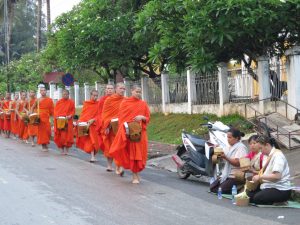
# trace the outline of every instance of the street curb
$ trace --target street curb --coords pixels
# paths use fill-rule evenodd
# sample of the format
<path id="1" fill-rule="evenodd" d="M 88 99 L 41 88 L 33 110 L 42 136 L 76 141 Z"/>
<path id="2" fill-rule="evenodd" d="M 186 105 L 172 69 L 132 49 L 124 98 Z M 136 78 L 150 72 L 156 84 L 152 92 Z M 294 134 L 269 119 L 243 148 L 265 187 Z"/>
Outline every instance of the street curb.
<path id="1" fill-rule="evenodd" d="M 164 156 L 148 160 L 147 165 L 148 163 L 148 167 L 155 167 L 157 168 L 166 170 L 172 172 L 177 172 L 177 168 L 175 163 L 174 163 L 172 159 L 172 155 L 168 155 Z"/>

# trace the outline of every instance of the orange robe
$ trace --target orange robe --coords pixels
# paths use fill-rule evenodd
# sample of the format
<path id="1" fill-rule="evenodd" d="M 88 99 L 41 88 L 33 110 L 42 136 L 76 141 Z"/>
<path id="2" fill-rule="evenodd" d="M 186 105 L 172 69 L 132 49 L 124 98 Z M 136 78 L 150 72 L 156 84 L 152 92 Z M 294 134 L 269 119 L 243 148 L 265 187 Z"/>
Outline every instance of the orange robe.
<path id="1" fill-rule="evenodd" d="M 38 130 L 37 143 L 40 145 L 45 144 L 49 144 L 50 142 L 51 133 L 50 116 L 54 115 L 53 114 L 54 106 L 53 101 L 51 98 L 47 97 L 45 98 L 41 98 L 37 101 L 39 101 L 39 109 L 37 110 L 39 114 L 40 118 L 40 122 L 38 126 Z"/>
<path id="2" fill-rule="evenodd" d="M 117 118 L 118 118 L 119 111 L 122 100 L 123 102 L 124 97 L 120 95 L 116 94 L 113 94 L 105 100 L 103 107 L 102 115 L 101 119 L 102 119 L 101 131 L 101 135 L 103 140 L 104 148 L 104 155 L 111 158 L 113 157 L 109 154 L 109 150 L 113 141 L 116 135 L 112 132 L 111 128 L 108 134 L 106 134 L 106 129 L 110 127 L 110 123 L 112 119 Z M 114 162 L 118 164 L 116 161 Z"/>
<path id="3" fill-rule="evenodd" d="M 18 128 L 19 132 L 19 138 L 25 140 L 29 139 L 28 138 L 28 134 L 27 129 L 28 131 L 27 123 L 26 125 L 20 116 L 18 119 L 19 124 Z M 24 101 L 20 100 L 19 107 L 19 113 L 23 112 L 27 104 L 26 101 Z"/>
<path id="4" fill-rule="evenodd" d="M 90 152 L 95 151 L 96 154 L 100 148 L 99 146 L 97 133 L 96 130 L 96 120 L 94 123 L 90 125 L 89 129 L 89 133 L 87 136 L 77 137 L 76 144 L 77 147 L 81 149 L 87 153 L 92 153 Z M 86 122 L 90 120 L 91 119 L 96 119 L 98 112 L 98 101 L 94 101 L 90 100 L 89 101 L 85 101 L 83 107 L 82 112 L 78 121 L 79 122 Z"/>
<path id="5" fill-rule="evenodd" d="M 56 144 L 58 148 L 66 147 L 68 148 L 72 146 L 74 142 L 73 125 L 73 117 L 75 113 L 75 104 L 73 100 L 69 99 L 60 99 L 56 104 L 55 108 L 54 109 L 54 141 Z M 73 116 L 68 120 L 68 124 L 65 130 L 61 130 L 57 129 L 57 122 L 56 117 L 60 117 L 58 116 Z"/>
<path id="6" fill-rule="evenodd" d="M 150 116 L 150 112 L 148 106 L 146 102 L 141 100 L 134 97 L 131 97 L 124 100 L 120 106 L 119 119 L 119 128 L 117 134 L 111 147 L 109 152 L 125 169 L 129 169 L 135 173 L 142 171 L 146 166 L 148 147 L 148 141 L 146 129 L 149 122 Z M 124 126 L 124 122 L 132 122 L 137 115 L 142 115 L 146 117 L 146 122 L 141 122 L 142 127 L 141 138 L 141 142 L 131 142 L 127 136 L 126 131 Z"/>
<path id="7" fill-rule="evenodd" d="M 15 111 L 12 111 L 11 114 L 11 132 L 16 135 L 18 134 L 19 123 L 18 120 L 15 110 L 16 110 L 16 103 L 17 103 L 16 101 L 12 101 L 11 105 L 11 109 Z"/>
<path id="8" fill-rule="evenodd" d="M 10 115 L 8 118 L 5 114 L 3 122 L 3 130 L 6 131 L 11 131 L 11 126 Z M 3 111 L 8 111 L 9 109 L 10 100 L 4 100 L 3 103 L 3 107 L 2 105 Z"/>
<path id="9" fill-rule="evenodd" d="M 98 113 L 96 121 L 96 130 L 98 135 L 98 139 L 99 145 L 101 150 L 104 150 L 104 146 L 103 139 L 101 134 L 102 118 L 101 120 L 102 116 L 102 113 L 105 100 L 110 96 L 107 95 L 105 96 L 103 96 L 99 99 L 98 104 Z"/>
<path id="10" fill-rule="evenodd" d="M 0 130 L 2 131 L 4 127 L 4 117 L 1 116 L 0 119 Z M 2 110 L 3 100 L 0 101 L 0 107 L 2 113 L 3 108 Z"/>
<path id="11" fill-rule="evenodd" d="M 37 125 L 29 124 L 28 125 L 28 136 L 33 137 L 33 136 L 37 136 L 38 132 L 38 127 Z M 32 106 L 33 106 L 37 99 L 35 97 L 34 99 L 30 99 L 28 103 L 28 110 L 30 110 Z M 36 113 L 37 112 L 35 108 L 34 113 Z"/>

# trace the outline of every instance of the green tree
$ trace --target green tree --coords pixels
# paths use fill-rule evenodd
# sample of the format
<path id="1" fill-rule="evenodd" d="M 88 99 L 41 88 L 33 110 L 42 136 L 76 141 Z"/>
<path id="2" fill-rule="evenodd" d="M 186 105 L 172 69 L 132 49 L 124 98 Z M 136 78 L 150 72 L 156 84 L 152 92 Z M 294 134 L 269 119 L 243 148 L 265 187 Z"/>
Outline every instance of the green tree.
<path id="1" fill-rule="evenodd" d="M 256 59 L 259 55 L 282 55 L 284 51 L 292 45 L 299 43 L 300 13 L 300 2 L 297 0 L 289 0 L 285 1 L 275 0 L 258 1 L 254 0 L 201 0 L 197 1 L 183 0 L 153 0 L 147 4 L 139 14 L 137 20 L 137 29 L 136 38 L 141 42 L 145 42 L 150 43 L 149 52 L 151 61 L 166 59 L 168 64 L 178 71 L 191 66 L 195 69 L 205 72 L 216 70 L 217 63 L 234 59 L 245 62 L 246 66 L 250 67 L 251 61 Z M 148 33 L 154 38 L 150 40 L 146 35 Z"/>
<path id="2" fill-rule="evenodd" d="M 299 42 L 300 12 L 300 2 L 293 0 L 282 1 L 278 0 L 257 1 L 249 0 L 216 0 L 208 0 L 206 1 L 199 1 L 193 4 L 187 0 L 185 7 L 188 13 L 185 17 L 186 29 L 187 34 L 184 43 L 185 47 L 189 53 L 189 64 L 195 65 L 202 70 L 213 69 L 218 62 L 226 62 L 231 59 L 235 59 L 240 61 L 244 61 L 245 65 L 250 69 L 251 61 L 262 55 L 272 56 L 276 55 L 281 56 L 287 48 Z"/>
<path id="3" fill-rule="evenodd" d="M 141 70 L 151 76 L 156 76 L 156 71 L 152 64 L 148 64 L 146 43 L 137 43 L 133 42 L 135 15 L 142 7 L 146 1 L 118 1 L 102 0 L 98 1 L 92 0 L 85 0 L 70 12 L 65 14 L 58 18 L 53 26 L 54 33 L 49 38 L 49 43 L 46 49 L 46 55 L 53 63 L 56 62 L 57 67 L 73 71 L 84 69 L 91 69 L 102 78 L 106 79 L 109 77 L 113 78 L 118 73 L 132 77 L 139 76 Z"/>
<path id="4" fill-rule="evenodd" d="M 14 17 L 12 29 L 10 48 L 10 60 L 13 61 L 20 59 L 23 54 L 26 54 L 35 50 L 35 41 L 34 37 L 36 32 L 36 28 L 35 23 L 36 19 L 35 17 L 36 13 L 35 8 L 36 8 L 35 4 L 35 0 L 29 0 L 25 1 L 19 1 L 14 7 Z M 6 89 L 10 89 L 13 85 L 12 76 L 9 74 L 14 72 L 10 71 L 7 72 L 6 68 L 1 69 L 0 78 L 2 80 L 8 85 Z M 4 42 L 4 36 L 0 34 L 0 49 L 5 49 Z M 0 52 L 0 56 L 1 66 L 4 66 L 5 54 Z M 12 70 L 15 67 L 7 67 Z M 45 23 L 42 23 L 43 27 L 45 27 Z M 43 31 L 43 41 L 45 36 Z M 18 80 L 15 81 L 18 82 Z"/>

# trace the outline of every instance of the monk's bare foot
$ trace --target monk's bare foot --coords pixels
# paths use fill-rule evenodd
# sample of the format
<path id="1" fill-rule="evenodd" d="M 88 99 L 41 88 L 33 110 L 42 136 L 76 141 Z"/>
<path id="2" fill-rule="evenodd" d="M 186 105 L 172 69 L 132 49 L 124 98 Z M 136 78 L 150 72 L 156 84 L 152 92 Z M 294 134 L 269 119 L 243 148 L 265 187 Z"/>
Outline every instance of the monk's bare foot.
<path id="1" fill-rule="evenodd" d="M 116 169 L 115 173 L 120 176 L 123 176 L 124 174 L 124 170 L 120 167 L 117 166 Z"/>
<path id="2" fill-rule="evenodd" d="M 42 145 L 42 151 L 44 152 L 48 152 L 49 150 L 48 151 L 48 146 L 46 145 Z"/>
<path id="3" fill-rule="evenodd" d="M 134 184 L 139 184 L 140 182 L 138 175 L 135 173 L 133 173 L 133 177 L 132 182 Z"/>
<path id="4" fill-rule="evenodd" d="M 32 147 L 35 147 L 35 143 L 33 141 L 31 144 Z"/>
<path id="5" fill-rule="evenodd" d="M 93 163 L 97 161 L 96 158 L 92 157 L 90 160 L 91 163 Z"/>
<path id="6" fill-rule="evenodd" d="M 114 171 L 112 167 L 107 167 L 106 170 L 108 172 L 113 172 Z"/>

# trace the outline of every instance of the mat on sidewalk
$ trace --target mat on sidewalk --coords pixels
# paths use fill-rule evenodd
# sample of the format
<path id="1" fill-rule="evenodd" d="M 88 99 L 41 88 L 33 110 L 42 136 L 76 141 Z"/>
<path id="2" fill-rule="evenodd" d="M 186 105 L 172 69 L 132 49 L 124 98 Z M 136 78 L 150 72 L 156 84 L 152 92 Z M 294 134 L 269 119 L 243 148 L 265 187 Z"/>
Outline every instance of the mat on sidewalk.
<path id="1" fill-rule="evenodd" d="M 264 208 L 291 208 L 300 209 L 300 203 L 295 201 L 288 201 L 288 204 L 286 205 L 259 205 L 250 203 L 251 205 Z M 228 199 L 232 200 L 230 199 L 233 197 L 229 194 L 222 194 L 222 197 Z"/>

